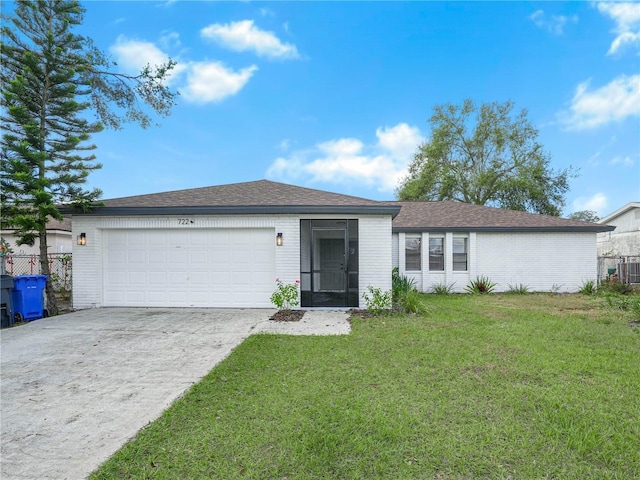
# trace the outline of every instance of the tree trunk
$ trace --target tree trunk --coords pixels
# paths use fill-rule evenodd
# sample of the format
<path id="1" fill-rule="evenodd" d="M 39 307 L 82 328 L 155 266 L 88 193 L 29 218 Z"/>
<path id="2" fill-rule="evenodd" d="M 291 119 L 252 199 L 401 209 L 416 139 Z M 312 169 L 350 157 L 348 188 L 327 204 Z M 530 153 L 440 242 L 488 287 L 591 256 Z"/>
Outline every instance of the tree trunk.
<path id="1" fill-rule="evenodd" d="M 45 291 L 46 297 L 46 307 L 51 317 L 58 314 L 57 302 L 51 279 L 51 274 L 48 259 L 48 250 L 46 230 L 39 232 L 40 250 L 40 270 L 42 274 L 47 276 Z"/>

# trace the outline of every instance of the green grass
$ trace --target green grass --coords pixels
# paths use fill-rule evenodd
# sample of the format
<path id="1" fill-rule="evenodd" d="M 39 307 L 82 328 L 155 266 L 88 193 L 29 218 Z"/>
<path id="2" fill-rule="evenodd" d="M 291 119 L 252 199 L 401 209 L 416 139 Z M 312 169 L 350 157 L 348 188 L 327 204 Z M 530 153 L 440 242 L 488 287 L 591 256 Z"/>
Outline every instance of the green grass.
<path id="1" fill-rule="evenodd" d="M 510 479 L 640 479 L 640 329 L 629 327 L 627 312 L 607 308 L 592 296 L 531 294 L 524 296 L 502 295 L 474 296 L 469 295 L 425 296 L 429 311 L 426 316 L 411 315 L 353 319 L 353 334 L 341 337 L 296 337 L 261 335 L 250 337 L 210 374 L 92 475 L 92 479 L 133 478 L 189 479 L 194 478 L 249 479 Z"/>

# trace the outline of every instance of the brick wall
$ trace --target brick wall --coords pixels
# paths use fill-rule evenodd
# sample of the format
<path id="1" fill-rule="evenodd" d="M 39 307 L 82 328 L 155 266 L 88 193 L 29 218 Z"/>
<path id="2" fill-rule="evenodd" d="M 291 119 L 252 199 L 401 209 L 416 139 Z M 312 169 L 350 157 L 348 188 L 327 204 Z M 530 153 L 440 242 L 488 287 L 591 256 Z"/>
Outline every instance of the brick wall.
<path id="1" fill-rule="evenodd" d="M 404 233 L 394 234 L 399 247 L 395 249 L 393 262 L 399 266 L 400 272 L 414 279 L 421 290 L 427 292 L 436 284 L 453 285 L 453 291 L 462 293 L 470 281 L 480 276 L 486 276 L 496 284 L 495 292 L 508 291 L 510 287 L 520 284 L 527 286 L 530 291 L 546 291 L 575 292 L 588 280 L 595 280 L 597 273 L 596 238 L 595 233 L 494 233 L 470 232 L 468 250 L 468 270 L 464 272 L 454 272 L 451 253 L 453 237 L 462 234 L 449 232 L 445 233 L 445 270 L 440 272 L 430 272 L 428 262 L 428 232 L 422 232 L 422 272 L 406 272 L 404 253 L 405 237 Z M 442 236 L 442 232 L 433 235 Z"/>

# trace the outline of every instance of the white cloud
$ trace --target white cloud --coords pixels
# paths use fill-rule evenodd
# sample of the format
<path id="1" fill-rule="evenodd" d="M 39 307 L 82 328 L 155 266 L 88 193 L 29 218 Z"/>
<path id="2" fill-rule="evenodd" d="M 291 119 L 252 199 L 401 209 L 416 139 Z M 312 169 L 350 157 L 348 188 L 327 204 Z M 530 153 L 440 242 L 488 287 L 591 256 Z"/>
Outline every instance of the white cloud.
<path id="1" fill-rule="evenodd" d="M 560 112 L 557 118 L 570 130 L 580 130 L 598 127 L 611 122 L 620 121 L 631 116 L 640 116 L 640 74 L 630 76 L 622 75 L 616 78 L 606 85 L 589 91 L 590 79 L 578 85 L 568 111 Z"/>
<path id="2" fill-rule="evenodd" d="M 163 32 L 164 34 L 160 37 L 159 42 L 162 47 L 166 49 L 177 48 L 181 46 L 180 35 L 176 32 L 169 31 Z"/>
<path id="3" fill-rule="evenodd" d="M 255 26 L 252 20 L 245 20 L 226 24 L 213 24 L 206 27 L 201 30 L 201 36 L 205 38 L 213 40 L 226 47 L 239 52 L 246 51 L 254 51 L 258 56 L 274 58 L 289 59 L 300 58 L 296 46 L 286 43 L 282 43 L 274 33 L 262 30 Z"/>
<path id="4" fill-rule="evenodd" d="M 111 53 L 116 57 L 118 64 L 131 73 L 137 73 L 148 64 L 152 66 L 159 65 L 165 63 L 169 60 L 169 56 L 157 47 L 154 43 L 146 41 L 130 39 L 123 35 L 119 35 L 115 43 L 110 49 Z"/>
<path id="5" fill-rule="evenodd" d="M 579 197 L 574 200 L 573 203 L 574 212 L 588 210 L 597 212 L 599 214 L 604 211 L 607 207 L 608 203 L 607 197 L 603 193 L 599 192 L 590 197 Z"/>
<path id="6" fill-rule="evenodd" d="M 282 150 L 283 151 L 288 151 L 291 145 L 291 141 L 288 139 L 284 139 L 278 144 L 278 148 Z"/>
<path id="7" fill-rule="evenodd" d="M 235 95 L 244 87 L 258 67 L 254 65 L 243 69 L 237 72 L 227 68 L 219 62 L 193 62 L 188 65 L 186 75 L 186 85 L 180 88 L 180 93 L 187 100 L 196 103 L 200 103 L 217 102 L 229 96 Z"/>
<path id="8" fill-rule="evenodd" d="M 263 7 L 259 9 L 259 11 L 261 16 L 265 17 L 270 16 L 268 17 L 273 17 L 275 16 L 275 12 L 269 8 Z"/>
<path id="9" fill-rule="evenodd" d="M 392 127 L 377 128 L 376 132 L 377 142 L 371 145 L 367 145 L 357 138 L 343 138 L 330 140 L 316 144 L 313 148 L 294 152 L 286 158 L 278 157 L 267 170 L 267 177 L 286 181 L 305 179 L 314 182 L 344 183 L 361 182 L 378 187 L 379 191 L 392 192 L 407 173 L 407 167 L 417 146 L 425 140 L 417 127 L 412 127 L 404 122 Z"/>
<path id="10" fill-rule="evenodd" d="M 228 68 L 219 62 L 195 61 L 179 61 L 170 73 L 167 83 L 175 87 L 181 94 L 181 98 L 193 103 L 202 103 L 217 102 L 227 97 L 237 94 L 247 83 L 258 67 L 253 65 L 237 71 Z M 130 39 L 121 35 L 110 49 L 119 64 L 127 73 L 137 73 L 148 64 L 153 66 L 165 63 L 169 60 L 169 56 L 152 42 Z M 170 44 L 179 45 L 179 35 L 171 32 L 160 38 L 160 43 L 166 45 Z"/>
<path id="11" fill-rule="evenodd" d="M 635 162 L 635 161 L 632 157 L 628 156 L 617 156 L 615 157 L 609 161 L 609 165 L 613 166 L 620 165 L 626 168 L 630 168 L 634 166 Z"/>
<path id="12" fill-rule="evenodd" d="M 529 18 L 533 21 L 536 26 L 547 30 L 553 34 L 558 35 L 562 35 L 564 32 L 564 27 L 569 23 L 577 23 L 578 19 L 577 15 L 568 16 L 558 15 L 551 15 L 551 17 L 546 16 L 543 10 L 536 10 Z"/>
<path id="13" fill-rule="evenodd" d="M 630 3 L 602 2 L 597 4 L 597 8 L 601 13 L 610 17 L 616 24 L 613 31 L 617 35 L 606 54 L 610 55 L 617 53 L 626 46 L 634 47 L 640 55 L 640 3 Z"/>

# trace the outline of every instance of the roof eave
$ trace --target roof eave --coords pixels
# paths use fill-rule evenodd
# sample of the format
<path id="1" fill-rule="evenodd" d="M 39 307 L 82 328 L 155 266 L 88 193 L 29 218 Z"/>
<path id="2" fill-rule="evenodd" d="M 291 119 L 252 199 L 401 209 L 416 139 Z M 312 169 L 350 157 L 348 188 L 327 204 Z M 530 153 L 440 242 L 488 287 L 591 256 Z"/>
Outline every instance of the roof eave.
<path id="1" fill-rule="evenodd" d="M 437 232 L 520 232 L 524 233 L 543 232 L 548 232 L 597 233 L 615 230 L 616 226 L 593 224 L 595 225 L 581 226 L 514 226 L 510 227 L 496 226 L 470 226 L 466 227 L 462 226 L 450 227 L 393 227 L 391 232 L 396 233 Z"/>
<path id="2" fill-rule="evenodd" d="M 129 216 L 152 215 L 233 215 L 256 214 L 260 215 L 279 214 L 342 214 L 391 215 L 393 219 L 400 212 L 400 207 L 382 205 L 360 206 L 336 205 L 323 206 L 319 205 L 305 206 L 287 205 L 285 206 L 189 206 L 181 207 L 177 206 L 159 207 L 111 207 L 107 206 L 95 208 L 88 212 L 74 211 L 69 212 L 76 216 Z"/>

